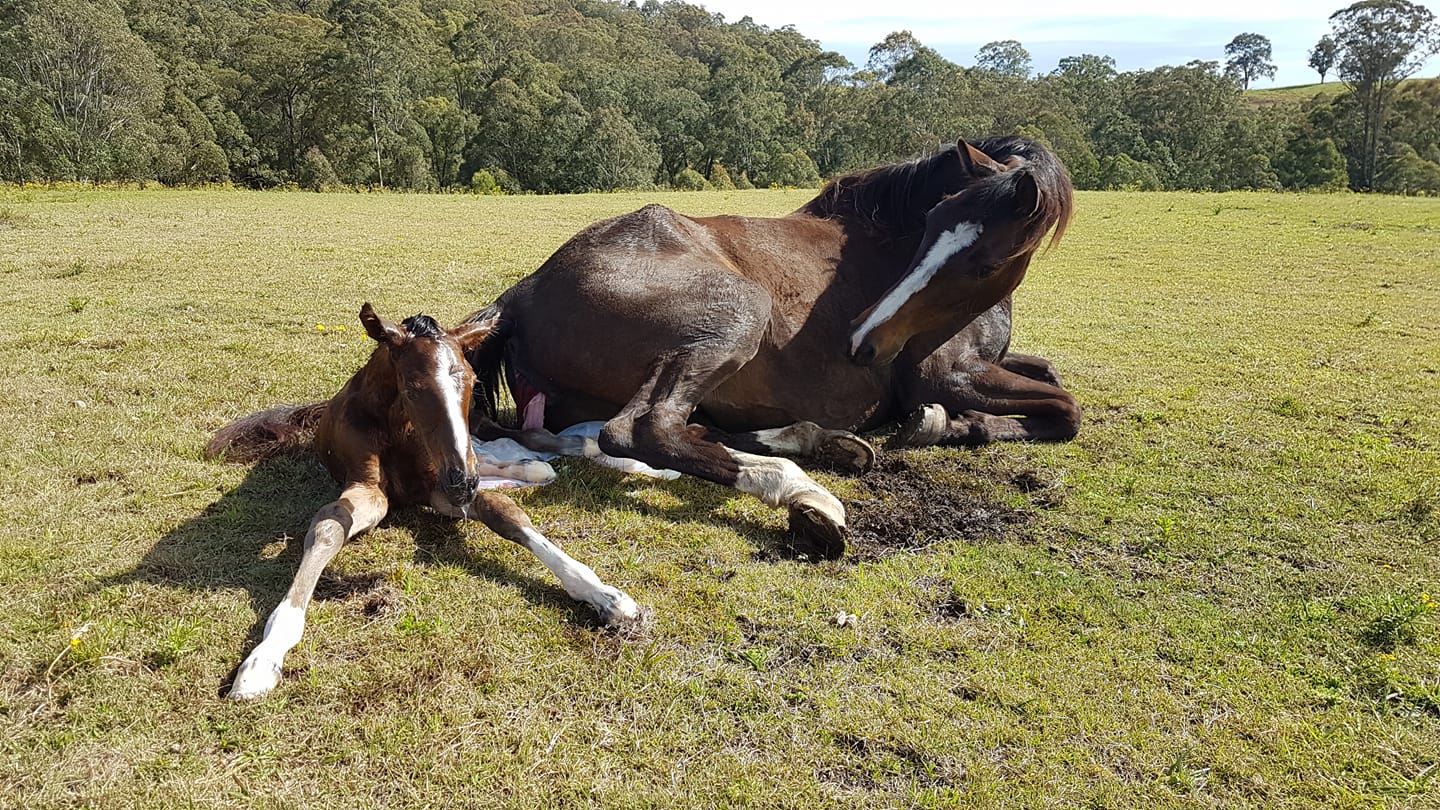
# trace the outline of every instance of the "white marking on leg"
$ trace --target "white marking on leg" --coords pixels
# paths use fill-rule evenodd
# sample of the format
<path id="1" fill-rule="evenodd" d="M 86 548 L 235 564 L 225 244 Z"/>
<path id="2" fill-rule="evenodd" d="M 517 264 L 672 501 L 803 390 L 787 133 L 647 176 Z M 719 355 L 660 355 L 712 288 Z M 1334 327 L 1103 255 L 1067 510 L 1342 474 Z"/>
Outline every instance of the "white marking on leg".
<path id="1" fill-rule="evenodd" d="M 300 641 L 305 625 L 305 608 L 292 606 L 287 598 L 276 607 L 267 621 L 262 640 L 240 666 L 229 694 L 232 699 L 246 700 L 261 697 L 275 688 L 281 678 L 284 656 Z"/>
<path id="2" fill-rule="evenodd" d="M 454 375 L 454 371 L 460 362 L 448 345 L 440 343 L 441 354 L 435 370 L 435 380 L 446 406 L 445 410 L 454 443 L 454 447 L 460 459 L 465 459 L 470 445 L 469 436 L 462 407 L 462 390 Z"/>
<path id="3" fill-rule="evenodd" d="M 754 431 L 749 434 L 751 439 L 777 453 L 792 455 L 805 455 L 813 452 L 815 443 L 815 431 L 806 430 L 802 422 L 790 426 Z"/>
<path id="4" fill-rule="evenodd" d="M 960 222 L 951 229 L 940 234 L 916 268 L 878 302 L 867 318 L 852 335 L 850 349 L 852 354 L 857 350 L 861 342 L 874 330 L 894 316 L 907 301 L 926 287 L 941 267 L 957 254 L 974 243 L 983 231 L 983 224 L 976 222 Z"/>
<path id="5" fill-rule="evenodd" d="M 557 576 L 566 592 L 573 598 L 591 605 L 598 612 L 605 623 L 615 624 L 639 617 L 639 606 L 624 592 L 603 583 L 591 568 L 577 561 L 533 528 L 524 526 L 521 530 L 526 539 L 523 545 Z"/>
<path id="6" fill-rule="evenodd" d="M 735 483 L 735 488 L 757 497 L 772 507 L 789 507 L 800 501 L 821 510 L 837 525 L 844 526 L 846 518 L 844 506 L 834 495 L 814 481 L 795 463 L 785 458 L 754 455 L 726 449 L 741 467 Z"/>

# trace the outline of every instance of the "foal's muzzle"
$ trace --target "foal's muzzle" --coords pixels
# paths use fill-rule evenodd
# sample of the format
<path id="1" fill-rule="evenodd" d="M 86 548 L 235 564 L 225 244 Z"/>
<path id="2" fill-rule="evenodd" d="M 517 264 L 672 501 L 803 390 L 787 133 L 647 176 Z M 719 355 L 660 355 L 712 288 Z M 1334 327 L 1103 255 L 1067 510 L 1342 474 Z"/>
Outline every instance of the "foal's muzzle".
<path id="1" fill-rule="evenodd" d="M 452 468 L 441 471 L 439 478 L 439 483 L 442 490 L 451 503 L 456 506 L 464 506 L 474 499 L 478 485 L 478 477 L 469 475 L 463 468 Z"/>

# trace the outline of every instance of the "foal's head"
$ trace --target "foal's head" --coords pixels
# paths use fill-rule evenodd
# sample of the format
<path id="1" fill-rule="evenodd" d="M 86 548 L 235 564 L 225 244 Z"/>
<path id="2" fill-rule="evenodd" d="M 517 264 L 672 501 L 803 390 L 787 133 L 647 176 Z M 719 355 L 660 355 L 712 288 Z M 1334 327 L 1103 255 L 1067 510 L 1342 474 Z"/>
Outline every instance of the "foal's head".
<path id="1" fill-rule="evenodd" d="M 1071 186 L 1060 165 L 1031 163 L 1016 155 L 999 163 L 962 140 L 959 150 L 969 183 L 957 193 L 944 198 L 927 213 L 924 239 L 906 271 L 876 304 L 858 318 L 850 342 L 851 359 L 864 366 L 890 363 L 915 336 L 929 336 L 932 350 L 1010 294 L 1022 280 L 1032 256 L 1053 226 L 1058 240 L 1071 213 Z"/>
<path id="2" fill-rule="evenodd" d="M 393 371 L 398 402 L 418 438 L 424 458 L 437 474 L 437 483 L 449 501 L 459 507 L 474 499 L 477 483 L 477 464 L 469 439 L 468 418 L 476 376 L 463 354 L 481 343 L 494 327 L 490 322 L 464 324 L 451 330 L 443 329 L 428 315 L 416 315 L 397 325 L 378 316 L 368 302 L 360 310 L 360 319 L 368 335 L 379 343 L 376 353 L 384 352 Z"/>

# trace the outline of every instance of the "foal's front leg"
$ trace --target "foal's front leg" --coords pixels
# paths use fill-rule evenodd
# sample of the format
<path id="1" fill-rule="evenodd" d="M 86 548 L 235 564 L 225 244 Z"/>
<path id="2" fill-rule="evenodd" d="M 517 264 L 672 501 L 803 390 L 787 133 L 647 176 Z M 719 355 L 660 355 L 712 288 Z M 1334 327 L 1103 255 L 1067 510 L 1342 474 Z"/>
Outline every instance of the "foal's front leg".
<path id="1" fill-rule="evenodd" d="M 639 606 L 626 593 L 602 582 L 592 569 L 570 557 L 557 545 L 545 537 L 534 527 L 527 514 L 510 498 L 494 490 L 480 490 L 469 506 L 466 516 L 478 519 L 497 534 L 527 549 L 557 576 L 568 595 L 594 608 L 605 625 L 618 626 L 637 620 L 640 615 Z"/>
<path id="2" fill-rule="evenodd" d="M 387 512 L 388 500 L 378 487 L 367 484 L 350 484 L 340 497 L 317 512 L 306 536 L 304 549 L 297 573 L 285 597 L 270 615 L 261 641 L 240 666 L 229 694 L 230 698 L 243 700 L 258 698 L 270 692 L 280 681 L 284 655 L 300 641 L 304 628 L 306 610 L 320 575 L 346 541 L 377 526 Z"/>

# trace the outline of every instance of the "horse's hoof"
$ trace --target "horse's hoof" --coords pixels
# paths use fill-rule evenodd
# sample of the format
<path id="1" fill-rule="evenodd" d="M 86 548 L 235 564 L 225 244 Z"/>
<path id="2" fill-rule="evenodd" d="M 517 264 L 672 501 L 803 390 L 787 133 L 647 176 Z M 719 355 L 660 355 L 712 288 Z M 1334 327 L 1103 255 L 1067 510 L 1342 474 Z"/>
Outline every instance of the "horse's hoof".
<path id="1" fill-rule="evenodd" d="M 239 669 L 228 696 L 231 700 L 244 701 L 259 699 L 271 692 L 281 680 L 282 667 L 280 662 L 272 659 L 257 659 L 253 657 L 247 659 Z"/>
<path id="2" fill-rule="evenodd" d="M 623 627 L 633 624 L 641 618 L 641 610 L 635 601 L 621 590 L 607 586 L 597 593 L 591 602 L 603 624 L 609 627 Z"/>
<path id="3" fill-rule="evenodd" d="M 943 406 L 933 403 L 922 406 L 911 414 L 900 427 L 892 441 L 896 447 L 914 447 L 935 445 L 945 436 L 949 425 L 949 417 Z"/>
<path id="4" fill-rule="evenodd" d="M 845 529 L 843 523 L 837 522 L 817 505 L 798 502 L 791 505 L 787 538 L 791 550 L 797 555 L 804 555 L 813 559 L 836 560 L 843 556 L 845 549 Z"/>
<path id="5" fill-rule="evenodd" d="M 825 467 L 857 475 L 865 474 L 873 467 L 876 459 L 876 452 L 870 443 L 851 433 L 844 431 L 829 431 L 825 436 L 817 448 L 814 457 L 817 463 Z"/>

